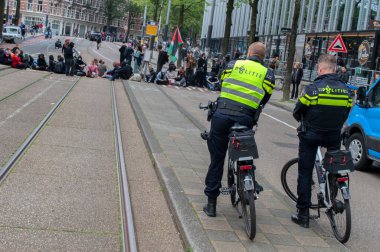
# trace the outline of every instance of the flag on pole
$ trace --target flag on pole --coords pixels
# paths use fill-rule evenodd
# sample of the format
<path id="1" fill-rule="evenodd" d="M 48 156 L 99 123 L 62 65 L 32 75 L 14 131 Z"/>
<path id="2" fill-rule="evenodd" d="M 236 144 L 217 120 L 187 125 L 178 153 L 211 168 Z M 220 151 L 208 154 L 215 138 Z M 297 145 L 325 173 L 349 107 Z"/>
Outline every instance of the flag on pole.
<path id="1" fill-rule="evenodd" d="M 174 34 L 169 48 L 168 53 L 170 57 L 173 62 L 177 61 L 178 57 L 178 50 L 179 46 L 183 44 L 183 43 L 180 32 L 178 27 L 177 27 Z"/>

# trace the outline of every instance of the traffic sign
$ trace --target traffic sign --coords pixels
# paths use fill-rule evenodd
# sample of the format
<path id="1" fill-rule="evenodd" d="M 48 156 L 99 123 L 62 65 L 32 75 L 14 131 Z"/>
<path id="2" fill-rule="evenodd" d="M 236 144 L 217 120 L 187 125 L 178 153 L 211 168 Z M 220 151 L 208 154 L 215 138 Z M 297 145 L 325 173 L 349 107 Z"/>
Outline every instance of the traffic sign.
<path id="1" fill-rule="evenodd" d="M 158 31 L 158 26 L 154 25 L 150 25 L 148 24 L 146 28 L 146 35 L 155 36 L 157 35 Z"/>
<path id="2" fill-rule="evenodd" d="M 339 34 L 332 43 L 328 49 L 328 51 L 332 52 L 336 52 L 347 53 L 347 49 L 345 45 L 341 35 Z"/>

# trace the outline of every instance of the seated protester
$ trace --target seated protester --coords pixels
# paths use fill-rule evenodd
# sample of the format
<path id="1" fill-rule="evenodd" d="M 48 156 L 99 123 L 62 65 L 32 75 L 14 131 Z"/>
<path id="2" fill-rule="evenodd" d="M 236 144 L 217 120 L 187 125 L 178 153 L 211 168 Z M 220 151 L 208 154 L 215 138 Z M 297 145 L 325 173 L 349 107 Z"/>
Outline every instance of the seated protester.
<path id="1" fill-rule="evenodd" d="M 99 77 L 103 77 L 105 74 L 107 70 L 107 68 L 104 61 L 103 60 L 99 60 L 98 69 L 98 75 Z"/>
<path id="2" fill-rule="evenodd" d="M 115 71 L 113 76 L 111 80 L 112 81 L 119 78 L 124 80 L 128 80 L 132 75 L 133 74 L 133 70 L 131 66 L 124 61 L 119 69 Z"/>
<path id="3" fill-rule="evenodd" d="M 39 54 L 38 56 L 37 63 L 35 67 L 36 70 L 46 71 L 48 68 L 47 62 L 46 62 L 44 54 Z"/>
<path id="4" fill-rule="evenodd" d="M 156 84 L 161 85 L 168 85 L 169 82 L 167 77 L 166 70 L 162 69 L 157 75 L 156 80 Z"/>
<path id="5" fill-rule="evenodd" d="M 75 62 L 75 70 L 85 71 L 84 70 L 84 69 L 87 65 L 83 60 L 81 56 L 78 56 L 78 57 Z"/>
<path id="6" fill-rule="evenodd" d="M 156 71 L 152 68 L 154 67 L 149 66 L 149 74 L 145 76 L 145 78 L 146 82 L 151 83 L 155 83 L 156 77 Z"/>
<path id="7" fill-rule="evenodd" d="M 55 67 L 56 63 L 55 59 L 54 61 L 54 57 L 55 56 L 51 55 L 49 57 L 49 62 L 48 71 L 50 72 L 54 72 Z"/>
<path id="8" fill-rule="evenodd" d="M 12 68 L 22 69 L 26 69 L 27 67 L 25 63 L 22 63 L 21 59 L 19 55 L 20 55 L 20 50 L 18 49 L 16 49 L 14 54 L 12 56 Z"/>
<path id="9" fill-rule="evenodd" d="M 167 74 L 167 78 L 173 82 L 174 82 L 174 81 L 177 76 L 177 74 L 175 70 L 176 68 L 173 62 L 172 62 L 169 64 L 169 68 Z"/>
<path id="10" fill-rule="evenodd" d="M 59 74 L 65 74 L 65 67 L 64 58 L 60 55 L 59 54 L 57 58 L 58 60 L 59 61 L 55 64 L 54 73 Z"/>
<path id="11" fill-rule="evenodd" d="M 98 62 L 97 59 L 94 59 L 87 67 L 87 72 L 86 77 L 93 78 L 97 78 L 98 76 L 98 65 L 97 67 Z"/>
<path id="12" fill-rule="evenodd" d="M 175 79 L 175 85 L 181 86 L 185 87 L 186 85 L 185 71 L 183 67 L 182 67 L 178 70 L 177 77 Z"/>
<path id="13" fill-rule="evenodd" d="M 0 64 L 7 65 L 11 65 L 12 63 L 11 53 L 8 51 L 1 48 L 0 51 Z"/>
<path id="14" fill-rule="evenodd" d="M 33 57 L 29 56 L 31 55 L 25 54 L 21 60 L 22 60 L 22 63 L 26 64 L 28 68 L 32 68 L 33 66 L 34 61 Z"/>
<path id="15" fill-rule="evenodd" d="M 113 62 L 113 69 L 106 72 L 102 77 L 106 78 L 111 80 L 116 71 L 120 68 L 120 63 L 116 62 Z"/>
<path id="16" fill-rule="evenodd" d="M 55 49 L 59 49 L 62 48 L 62 43 L 59 38 L 55 43 Z"/>

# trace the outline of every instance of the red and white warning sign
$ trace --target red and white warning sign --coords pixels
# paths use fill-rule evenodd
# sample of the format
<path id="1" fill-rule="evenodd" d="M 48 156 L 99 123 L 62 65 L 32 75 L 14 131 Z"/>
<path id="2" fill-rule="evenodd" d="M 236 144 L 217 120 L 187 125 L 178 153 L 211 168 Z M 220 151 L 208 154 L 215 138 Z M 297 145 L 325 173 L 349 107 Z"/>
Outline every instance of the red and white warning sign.
<path id="1" fill-rule="evenodd" d="M 344 43 L 341 35 L 339 34 L 332 43 L 328 49 L 328 51 L 333 52 L 347 53 L 347 49 Z"/>

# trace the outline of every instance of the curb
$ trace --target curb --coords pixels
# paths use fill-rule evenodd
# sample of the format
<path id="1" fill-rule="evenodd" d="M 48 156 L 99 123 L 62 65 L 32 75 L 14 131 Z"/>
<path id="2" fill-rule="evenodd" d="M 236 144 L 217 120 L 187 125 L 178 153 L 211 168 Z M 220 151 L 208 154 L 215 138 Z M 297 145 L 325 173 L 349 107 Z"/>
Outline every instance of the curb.
<path id="1" fill-rule="evenodd" d="M 175 174 L 169 165 L 160 146 L 151 129 L 147 120 L 142 111 L 142 110 L 127 81 L 123 81 L 124 88 L 135 115 L 146 146 L 156 169 L 157 174 L 164 188 L 164 192 L 169 206 L 172 212 L 174 213 L 173 216 L 185 244 L 185 249 L 192 251 L 215 251 L 210 241 L 207 237 L 205 230 L 201 225 L 189 201 L 183 192 L 183 190 Z"/>
<path id="2" fill-rule="evenodd" d="M 289 112 L 293 112 L 293 109 L 290 108 L 284 104 L 280 102 L 276 101 L 270 101 L 270 99 L 268 103 L 274 106 L 285 110 Z"/>

